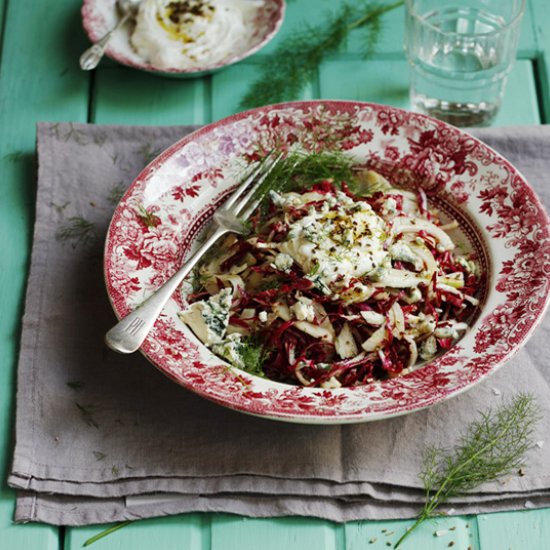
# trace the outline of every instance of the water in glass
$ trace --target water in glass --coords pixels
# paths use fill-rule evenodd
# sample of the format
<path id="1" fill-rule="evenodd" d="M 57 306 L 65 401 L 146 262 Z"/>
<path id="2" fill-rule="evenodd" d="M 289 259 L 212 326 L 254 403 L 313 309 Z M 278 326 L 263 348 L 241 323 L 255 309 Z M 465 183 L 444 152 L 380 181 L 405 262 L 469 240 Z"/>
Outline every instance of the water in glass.
<path id="1" fill-rule="evenodd" d="M 474 7 L 443 7 L 434 9 L 407 22 L 408 41 L 407 48 L 411 71 L 411 102 L 414 109 L 459 126 L 486 126 L 492 122 L 500 106 L 507 77 L 514 59 L 517 39 L 505 31 L 501 32 L 508 24 L 503 17 Z"/>

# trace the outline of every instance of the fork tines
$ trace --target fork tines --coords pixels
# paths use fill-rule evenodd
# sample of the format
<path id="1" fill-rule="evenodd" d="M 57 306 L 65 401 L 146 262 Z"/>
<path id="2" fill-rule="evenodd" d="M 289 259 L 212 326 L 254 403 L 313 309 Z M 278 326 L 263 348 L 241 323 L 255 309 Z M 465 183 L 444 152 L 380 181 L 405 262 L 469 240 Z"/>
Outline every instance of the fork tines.
<path id="1" fill-rule="evenodd" d="M 256 195 L 261 185 L 283 156 L 282 151 L 275 154 L 275 150 L 271 150 L 258 164 L 239 186 L 230 196 L 224 204 L 222 208 L 227 211 L 231 211 L 235 215 L 244 220 L 248 218 L 261 202 L 263 195 L 257 196 Z M 245 193 L 244 197 L 240 198 Z"/>

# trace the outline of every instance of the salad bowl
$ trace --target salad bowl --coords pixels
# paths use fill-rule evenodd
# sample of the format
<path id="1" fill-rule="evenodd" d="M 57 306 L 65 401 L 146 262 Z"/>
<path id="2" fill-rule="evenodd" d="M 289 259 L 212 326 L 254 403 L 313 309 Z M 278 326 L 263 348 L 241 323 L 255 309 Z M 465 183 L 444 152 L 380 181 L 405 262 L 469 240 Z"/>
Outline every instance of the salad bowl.
<path id="1" fill-rule="evenodd" d="M 316 388 L 288 385 L 253 375 L 229 365 L 204 346 L 178 317 L 192 290 L 191 281 L 186 281 L 167 305 L 141 349 L 150 362 L 178 384 L 214 402 L 242 412 L 284 421 L 319 424 L 346 423 L 378 420 L 419 410 L 461 393 L 496 371 L 525 343 L 544 314 L 549 300 L 549 218 L 535 193 L 515 167 L 489 147 L 467 133 L 426 116 L 383 105 L 346 101 L 307 101 L 274 105 L 240 113 L 209 125 L 180 140 L 151 162 L 131 185 L 117 207 L 108 232 L 105 253 L 105 275 L 108 294 L 118 319 L 127 315 L 179 268 L 200 241 L 201 233 L 217 206 L 235 185 L 247 164 L 262 151 L 297 147 L 312 152 L 331 150 L 344 151 L 360 164 L 374 170 L 399 187 L 422 190 L 444 219 L 459 222 L 453 240 L 475 257 L 481 271 L 478 309 L 465 335 L 445 353 L 403 375 L 348 388 Z"/>

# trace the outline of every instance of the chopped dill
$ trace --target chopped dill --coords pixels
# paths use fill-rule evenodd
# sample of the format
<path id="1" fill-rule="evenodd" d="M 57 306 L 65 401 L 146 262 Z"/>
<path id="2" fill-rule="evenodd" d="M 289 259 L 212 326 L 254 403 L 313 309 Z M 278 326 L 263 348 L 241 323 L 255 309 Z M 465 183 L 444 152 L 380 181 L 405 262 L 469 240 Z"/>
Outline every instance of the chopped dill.
<path id="1" fill-rule="evenodd" d="M 315 263 L 312 269 L 305 275 L 309 278 L 314 277 L 318 273 L 320 268 L 320 264 L 319 263 Z"/>
<path id="2" fill-rule="evenodd" d="M 68 219 L 59 229 L 56 235 L 59 240 L 72 242 L 73 249 L 75 248 L 80 244 L 87 246 L 93 245 L 97 238 L 97 230 L 95 224 L 81 217 L 77 217 L 75 216 Z"/>
<path id="3" fill-rule="evenodd" d="M 126 190 L 127 186 L 123 182 L 119 182 L 114 184 L 109 192 L 108 199 L 110 203 L 116 205 L 122 198 Z"/>
<path id="4" fill-rule="evenodd" d="M 192 288 L 192 292 L 196 294 L 204 290 L 204 286 L 206 282 L 209 278 L 209 275 L 201 274 L 198 265 L 189 273 L 188 279 L 191 284 Z"/>
<path id="5" fill-rule="evenodd" d="M 138 152 L 142 157 L 145 163 L 147 164 L 157 157 L 162 151 L 162 148 L 155 147 L 154 142 L 147 142 L 141 146 L 138 150 Z"/>
<path id="6" fill-rule="evenodd" d="M 99 428 L 99 425 L 95 419 L 93 415 L 95 408 L 93 405 L 82 405 L 75 401 L 74 403 L 80 412 L 82 420 L 89 426 L 92 427 Z"/>
<path id="7" fill-rule="evenodd" d="M 68 205 L 70 205 L 70 201 L 67 201 L 63 204 L 57 204 L 53 202 L 50 203 L 51 206 L 55 208 L 55 209 L 58 213 L 62 214 Z"/>
<path id="8" fill-rule="evenodd" d="M 147 210 L 144 205 L 140 204 L 136 207 L 137 211 L 137 215 L 144 225 L 149 228 L 156 227 L 160 224 L 160 218 L 154 213 Z"/>
<path id="9" fill-rule="evenodd" d="M 260 283 L 259 287 L 258 287 L 260 291 L 263 291 L 276 289 L 280 287 L 280 281 L 275 278 L 266 278 Z"/>
<path id="10" fill-rule="evenodd" d="M 258 337 L 250 336 L 243 339 L 238 348 L 238 351 L 242 359 L 244 366 L 243 370 L 251 374 L 262 377 L 266 377 L 263 371 L 263 366 L 268 358 L 271 350 L 267 348 L 260 342 Z"/>

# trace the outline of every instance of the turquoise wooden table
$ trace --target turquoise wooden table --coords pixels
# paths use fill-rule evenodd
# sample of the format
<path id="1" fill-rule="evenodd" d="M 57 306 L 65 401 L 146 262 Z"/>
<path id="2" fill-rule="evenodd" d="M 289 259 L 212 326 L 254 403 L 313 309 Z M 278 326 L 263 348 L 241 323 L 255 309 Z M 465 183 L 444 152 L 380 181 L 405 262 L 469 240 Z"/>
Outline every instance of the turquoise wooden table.
<path id="1" fill-rule="evenodd" d="M 91 74 L 78 69 L 78 54 L 89 45 L 81 28 L 79 0 L 0 0 L 0 232 L 2 243 L 0 278 L 0 437 L 0 471 L 6 479 L 13 442 L 13 415 L 20 322 L 31 244 L 35 191 L 34 141 L 36 121 L 67 121 L 132 124 L 203 124 L 237 112 L 239 102 L 257 72 L 257 60 L 270 54 L 282 40 L 305 22 L 319 21 L 337 0 L 289 0 L 285 22 L 279 36 L 256 56 L 214 75 L 192 80 L 171 80 L 140 73 L 107 61 Z M 284 549 L 352 550 L 388 548 L 411 521 L 355 522 L 343 525 L 312 519 L 252 519 L 229 515 L 193 514 L 162 519 L 146 520 L 128 526 L 94 544 L 93 549 L 223 550 Z M 342 52 L 328 59 L 302 97 L 365 100 L 408 108 L 407 71 L 402 49 L 403 33 L 403 13 L 401 7 L 384 16 L 384 34 L 371 61 L 361 60 L 361 45 L 354 37 Z M 452 547 L 462 550 L 542 550 L 550 548 L 550 509 L 442 519 L 436 529 L 455 528 L 445 537 L 434 537 L 434 523 L 425 523 L 403 547 L 409 549 L 442 549 Z M 518 60 L 511 76 L 504 104 L 495 125 L 546 123 L 550 117 L 550 24 L 548 0 L 530 0 L 523 24 Z M 80 548 L 85 540 L 103 530 L 103 526 L 65 529 L 44 525 L 16 525 L 12 523 L 15 493 L 2 482 L 0 489 L 0 549 L 65 550 Z"/>

